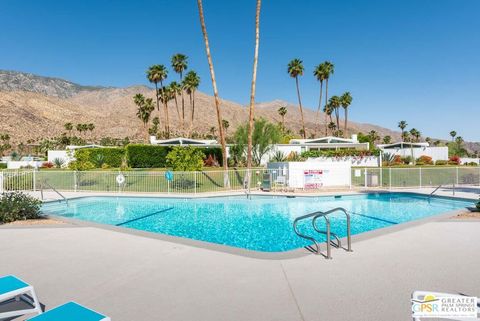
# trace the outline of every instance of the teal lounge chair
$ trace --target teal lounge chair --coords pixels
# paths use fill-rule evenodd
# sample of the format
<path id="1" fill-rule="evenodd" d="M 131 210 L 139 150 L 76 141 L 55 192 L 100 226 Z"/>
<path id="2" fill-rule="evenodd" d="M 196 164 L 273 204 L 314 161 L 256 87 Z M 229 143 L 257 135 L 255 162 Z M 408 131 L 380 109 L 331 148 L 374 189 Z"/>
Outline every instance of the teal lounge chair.
<path id="1" fill-rule="evenodd" d="M 16 277 L 12 275 L 0 277 L 0 303 L 10 300 L 14 299 L 18 301 L 22 300 L 32 306 L 32 308 L 28 309 L 10 311 L 6 312 L 0 312 L 0 319 L 15 317 L 33 313 L 41 314 L 42 312 L 40 304 L 34 290 L 34 288 L 27 283 Z"/>
<path id="2" fill-rule="evenodd" d="M 107 317 L 85 307 L 74 302 L 69 302 L 30 319 L 27 321 L 111 321 L 110 317 Z"/>

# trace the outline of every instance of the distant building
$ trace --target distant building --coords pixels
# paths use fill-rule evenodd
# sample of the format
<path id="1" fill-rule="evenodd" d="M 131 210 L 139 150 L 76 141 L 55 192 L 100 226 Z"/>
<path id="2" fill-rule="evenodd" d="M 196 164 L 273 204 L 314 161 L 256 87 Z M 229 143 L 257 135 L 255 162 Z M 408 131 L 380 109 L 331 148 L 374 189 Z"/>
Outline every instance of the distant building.
<path id="1" fill-rule="evenodd" d="M 449 160 L 448 151 L 448 147 L 430 147 L 429 143 L 425 142 L 397 142 L 390 144 L 381 144 L 376 146 L 385 154 L 398 155 L 402 157 L 406 157 L 411 156 L 416 159 L 422 156 L 427 156 L 431 157 L 434 162 L 438 160 Z"/>
<path id="2" fill-rule="evenodd" d="M 162 140 L 157 139 L 155 136 L 150 136 L 150 143 L 153 145 L 176 146 L 180 145 L 183 146 L 212 146 L 212 147 L 216 146 L 220 147 L 221 145 L 215 140 L 208 140 L 196 139 L 186 138 L 180 137 Z"/>

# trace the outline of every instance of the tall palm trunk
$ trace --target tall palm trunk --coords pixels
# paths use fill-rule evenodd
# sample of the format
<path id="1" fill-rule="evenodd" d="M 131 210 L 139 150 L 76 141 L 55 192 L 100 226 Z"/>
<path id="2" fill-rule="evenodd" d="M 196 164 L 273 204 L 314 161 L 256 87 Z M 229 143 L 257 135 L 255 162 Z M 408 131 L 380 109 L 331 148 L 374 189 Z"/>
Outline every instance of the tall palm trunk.
<path id="1" fill-rule="evenodd" d="M 323 88 L 323 80 L 321 80 L 320 83 L 319 104 L 318 105 L 318 106 L 316 118 L 318 121 L 318 127 L 316 127 L 316 131 L 320 129 L 320 119 L 319 114 L 320 116 L 322 98 Z M 326 121 L 326 118 L 325 119 Z"/>
<path id="2" fill-rule="evenodd" d="M 302 106 L 300 93 L 299 86 L 298 76 L 295 77 L 296 83 L 297 95 L 298 99 L 301 116 L 302 127 L 303 131 L 303 138 L 306 139 L 307 133 L 306 134 L 304 119 L 303 110 Z"/>
<path id="3" fill-rule="evenodd" d="M 249 119 L 248 137 L 247 158 L 247 167 L 248 171 L 247 180 L 248 187 L 250 187 L 250 176 L 251 178 L 250 170 L 252 166 L 252 160 L 253 138 L 254 116 L 255 102 L 256 82 L 258 61 L 259 39 L 260 33 L 259 28 L 260 20 L 261 0 L 257 0 L 256 12 L 255 27 L 255 48 L 254 53 L 253 72 L 252 77 L 250 98 Z"/>
<path id="4" fill-rule="evenodd" d="M 189 129 L 189 133 L 191 133 L 193 129 L 194 116 L 195 112 L 195 90 L 192 90 L 190 94 L 190 98 L 191 112 L 191 116 Z"/>
<path id="5" fill-rule="evenodd" d="M 186 129 L 184 128 L 185 124 L 185 108 L 184 95 L 184 91 L 182 87 L 181 91 L 181 95 L 182 113 L 181 123 L 182 125 L 182 129 Z M 180 84 L 182 84 L 183 80 L 183 74 L 184 73 L 180 72 Z"/>
<path id="6" fill-rule="evenodd" d="M 170 137 L 169 128 L 169 119 L 168 112 L 167 101 L 165 92 L 162 94 L 164 95 L 164 99 L 163 103 L 164 109 L 165 127 L 165 129 L 166 137 L 168 138 Z M 160 83 L 162 90 L 164 90 L 163 83 L 161 80 Z"/>
<path id="7" fill-rule="evenodd" d="M 327 110 L 328 98 L 328 78 L 326 78 L 325 95 L 325 111 L 328 111 Z M 325 136 L 328 136 L 328 123 L 327 125 L 328 120 L 327 117 L 330 116 L 330 123 L 331 121 L 331 114 L 329 115 L 327 115 L 327 112 L 326 112 L 325 113 Z"/>
<path id="8" fill-rule="evenodd" d="M 345 117 L 344 122 L 344 137 L 347 138 L 348 136 L 348 128 L 347 130 L 348 122 L 348 107 L 346 108 L 344 108 Z"/>
<path id="9" fill-rule="evenodd" d="M 174 98 L 176 109 L 177 115 L 180 123 L 181 121 L 182 123 L 182 120 L 178 104 L 177 95 L 178 94 L 174 93 Z"/>
<path id="10" fill-rule="evenodd" d="M 197 0 L 200 22 L 204 40 L 206 53 L 209 66 L 210 73 L 214 94 L 216 111 L 220 138 L 222 150 L 223 163 L 224 173 L 224 186 L 229 188 L 230 184 L 228 174 L 228 162 L 225 137 L 222 124 L 222 119 L 220 107 L 220 103 L 219 96 L 216 83 L 213 62 L 211 57 L 208 36 L 205 24 L 203 9 L 202 0 Z"/>
<path id="11" fill-rule="evenodd" d="M 156 95 L 157 111 L 159 111 L 159 99 L 158 86 L 158 82 L 155 82 Z"/>
<path id="12" fill-rule="evenodd" d="M 339 115 L 340 113 L 339 108 L 341 107 L 336 107 L 335 110 L 335 114 L 336 122 L 337 130 L 340 130 L 339 119 Z"/>

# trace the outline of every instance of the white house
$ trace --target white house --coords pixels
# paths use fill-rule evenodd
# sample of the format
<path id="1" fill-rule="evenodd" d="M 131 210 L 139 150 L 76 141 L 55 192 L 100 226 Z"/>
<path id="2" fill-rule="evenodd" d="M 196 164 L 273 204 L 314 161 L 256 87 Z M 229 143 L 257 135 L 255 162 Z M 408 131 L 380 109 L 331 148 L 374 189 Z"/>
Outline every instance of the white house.
<path id="1" fill-rule="evenodd" d="M 362 150 L 369 151 L 369 143 L 360 143 L 357 138 L 357 135 L 352 135 L 351 139 L 330 136 L 311 139 L 291 139 L 288 144 L 275 144 L 271 149 L 262 159 L 261 163 L 266 164 L 277 152 L 281 152 L 285 156 L 289 156 L 292 152 L 300 155 L 300 154 L 307 151 L 326 150 L 336 150 L 347 149 Z"/>
<path id="2" fill-rule="evenodd" d="M 169 139 L 161 140 L 158 139 L 154 136 L 150 136 L 150 142 L 152 145 L 173 146 L 192 146 L 202 148 L 221 148 L 221 144 L 220 144 L 215 140 L 193 139 L 189 138 L 179 137 Z M 228 144 L 226 148 L 228 158 L 230 155 L 229 150 Z"/>
<path id="3" fill-rule="evenodd" d="M 449 160 L 448 151 L 448 147 L 430 147 L 428 142 L 420 142 L 416 143 L 412 142 L 396 142 L 398 143 L 386 144 L 381 144 L 376 146 L 385 154 L 396 155 L 403 157 L 413 156 L 416 159 L 423 155 L 431 157 L 434 162 L 438 160 Z"/>

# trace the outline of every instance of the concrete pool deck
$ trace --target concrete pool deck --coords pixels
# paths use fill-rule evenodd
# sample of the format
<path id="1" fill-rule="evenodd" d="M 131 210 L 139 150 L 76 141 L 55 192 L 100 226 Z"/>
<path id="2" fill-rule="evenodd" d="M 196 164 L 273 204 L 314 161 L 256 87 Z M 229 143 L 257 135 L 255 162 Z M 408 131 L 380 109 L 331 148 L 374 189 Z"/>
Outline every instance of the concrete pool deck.
<path id="1" fill-rule="evenodd" d="M 429 290 L 441 292 L 464 293 L 480 297 L 480 280 L 477 275 L 480 264 L 480 220 L 457 220 L 444 218 L 439 221 L 419 225 L 353 243 L 353 254 L 338 249 L 333 251 L 333 261 L 312 254 L 290 259 L 265 260 L 241 256 L 150 238 L 92 227 L 84 227 L 67 224 L 44 226 L 0 227 L 0 275 L 15 274 L 34 285 L 41 302 L 49 309 L 69 300 L 74 300 L 109 315 L 113 321 L 194 320 L 410 320 L 410 293 L 415 290 Z"/>

